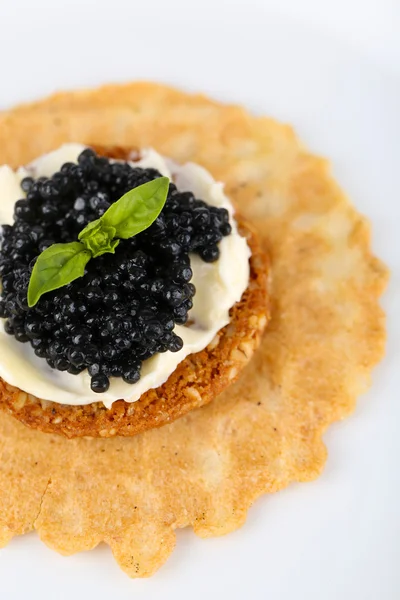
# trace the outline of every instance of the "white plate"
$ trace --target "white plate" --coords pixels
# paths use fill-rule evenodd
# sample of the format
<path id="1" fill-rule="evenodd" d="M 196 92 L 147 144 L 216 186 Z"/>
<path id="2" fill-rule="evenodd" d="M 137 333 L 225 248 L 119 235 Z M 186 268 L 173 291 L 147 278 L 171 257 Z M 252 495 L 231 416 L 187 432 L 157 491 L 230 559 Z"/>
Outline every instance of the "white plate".
<path id="1" fill-rule="evenodd" d="M 195 600 L 202 598 L 243 598 L 285 600 L 394 600 L 400 597 L 399 555 L 400 455 L 399 349 L 400 325 L 400 193 L 398 182 L 400 162 L 400 47 L 395 36 L 395 2 L 304 2 L 304 11 L 295 6 L 292 19 L 287 0 L 280 16 L 269 10 L 263 0 L 181 2 L 177 0 L 136 2 L 75 0 L 52 2 L 44 0 L 0 0 L 1 108 L 61 88 L 139 77 L 162 80 L 228 100 L 244 103 L 250 108 L 293 123 L 311 149 L 332 159 L 334 173 L 360 211 L 370 216 L 374 226 L 373 246 L 377 254 L 389 263 L 394 273 L 384 303 L 389 315 L 388 358 L 374 371 L 372 391 L 359 400 L 354 417 L 333 426 L 324 437 L 330 454 L 323 474 L 317 482 L 291 486 L 285 491 L 259 500 L 249 513 L 247 524 L 240 531 L 223 538 L 200 540 L 189 529 L 177 532 L 177 548 L 165 566 L 149 581 L 131 581 L 119 569 L 105 545 L 91 552 L 64 559 L 46 548 L 34 534 L 15 539 L 0 554 L 0 597 L 9 600 L 62 598 Z"/>

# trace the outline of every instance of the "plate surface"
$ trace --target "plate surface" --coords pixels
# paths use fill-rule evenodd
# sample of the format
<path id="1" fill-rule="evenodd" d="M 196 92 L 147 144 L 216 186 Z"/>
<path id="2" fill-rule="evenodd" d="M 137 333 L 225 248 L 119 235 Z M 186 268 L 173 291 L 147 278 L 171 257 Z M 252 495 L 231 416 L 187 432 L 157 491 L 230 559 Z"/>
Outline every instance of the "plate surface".
<path id="1" fill-rule="evenodd" d="M 331 157 L 333 172 L 359 210 L 373 220 L 373 250 L 391 266 L 392 278 L 383 303 L 388 313 L 389 336 L 386 360 L 374 371 L 372 390 L 360 399 L 355 414 L 345 422 L 333 426 L 324 437 L 330 454 L 323 475 L 314 483 L 295 485 L 278 494 L 260 499 L 249 513 L 247 524 L 239 531 L 224 538 L 199 540 L 190 529 L 177 532 L 177 548 L 168 562 L 150 581 L 131 581 L 119 570 L 106 546 L 68 558 L 60 557 L 43 545 L 34 533 L 14 540 L 0 554 L 0 596 L 8 600 L 65 598 L 128 599 L 242 598 L 291 600 L 394 600 L 400 597 L 400 573 L 397 567 L 400 553 L 400 470 L 397 465 L 400 454 L 400 361 L 398 341 L 400 337 L 400 189 L 398 178 L 400 163 L 400 44 L 394 33 L 400 24 L 399 12 L 391 1 L 365 2 L 354 0 L 322 3 L 305 0 L 302 11 L 289 1 L 237 0 L 234 4 L 219 0 L 129 2 L 122 0 L 62 0 L 52 3 L 48 0 L 2 0 L 0 8 L 0 44 L 1 68 L 0 109 L 64 88 L 94 85 L 103 82 L 143 78 L 169 82 L 194 91 L 202 91 L 223 100 L 243 103 L 256 113 L 264 113 L 294 124 L 303 141 L 316 153 Z"/>

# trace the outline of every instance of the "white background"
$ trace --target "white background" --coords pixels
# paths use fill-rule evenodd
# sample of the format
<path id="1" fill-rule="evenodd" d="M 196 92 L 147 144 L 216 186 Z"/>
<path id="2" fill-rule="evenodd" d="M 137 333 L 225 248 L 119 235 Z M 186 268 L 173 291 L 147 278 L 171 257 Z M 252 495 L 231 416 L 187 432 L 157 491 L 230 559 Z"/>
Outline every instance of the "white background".
<path id="1" fill-rule="evenodd" d="M 65 559 L 48 550 L 33 534 L 14 540 L 0 554 L 0 597 L 8 600 L 64 598 L 129 599 L 243 598 L 283 600 L 394 600 L 400 598 L 400 467 L 400 371 L 399 350 L 400 328 L 400 185 L 400 0 L 275 0 L 124 1 L 120 0 L 0 0 L 0 108 L 37 97 L 56 89 L 138 78 L 157 79 L 204 92 L 225 100 L 242 102 L 252 109 L 294 123 L 300 135 L 314 151 L 331 157 L 334 173 L 359 209 L 373 220 L 375 251 L 391 265 L 393 276 L 383 303 L 389 315 L 388 357 L 374 372 L 372 390 L 360 400 L 354 417 L 331 428 L 325 436 L 330 455 L 323 476 L 314 483 L 294 485 L 279 494 L 261 499 L 250 511 L 247 524 L 239 531 L 224 538 L 200 541 L 189 529 L 177 533 L 177 548 L 167 563 L 151 580 L 131 581 L 119 570 L 106 547 Z"/>

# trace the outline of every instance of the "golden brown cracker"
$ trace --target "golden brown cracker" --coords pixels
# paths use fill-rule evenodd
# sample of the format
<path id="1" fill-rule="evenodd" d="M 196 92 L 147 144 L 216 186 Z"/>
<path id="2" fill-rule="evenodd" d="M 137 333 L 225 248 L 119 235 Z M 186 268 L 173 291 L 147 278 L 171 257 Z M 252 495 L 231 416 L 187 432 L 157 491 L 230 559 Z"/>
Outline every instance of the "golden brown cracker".
<path id="1" fill-rule="evenodd" d="M 227 184 L 227 190 L 244 216 L 254 224 L 273 260 L 272 320 L 260 348 L 235 384 L 211 403 L 173 423 L 130 438 L 68 440 L 28 429 L 6 414 L 0 414 L 0 541 L 6 543 L 12 536 L 36 528 L 45 543 L 66 554 L 93 547 L 102 540 L 110 545 L 119 564 L 131 576 L 151 575 L 166 559 L 174 546 L 176 528 L 191 525 L 203 537 L 231 532 L 244 522 L 247 509 L 260 494 L 277 491 L 293 481 L 308 481 L 320 473 L 327 455 L 321 436 L 329 424 L 351 412 L 356 398 L 368 385 L 372 366 L 384 355 L 384 317 L 377 301 L 388 276 L 382 264 L 370 254 L 369 224 L 354 210 L 330 176 L 327 162 L 306 152 L 290 128 L 268 119 L 252 117 L 241 108 L 221 105 L 198 96 L 192 96 L 158 85 L 141 83 L 76 93 L 66 93 L 0 116 L 0 163 L 21 164 L 67 140 L 134 146 L 151 146 L 179 161 L 193 160 L 202 164 Z"/>

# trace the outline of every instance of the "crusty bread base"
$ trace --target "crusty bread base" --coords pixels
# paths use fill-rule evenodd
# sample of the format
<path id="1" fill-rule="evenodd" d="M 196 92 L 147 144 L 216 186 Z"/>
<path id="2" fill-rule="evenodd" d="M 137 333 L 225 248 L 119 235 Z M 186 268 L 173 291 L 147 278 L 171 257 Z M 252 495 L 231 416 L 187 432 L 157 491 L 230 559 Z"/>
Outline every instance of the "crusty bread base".
<path id="1" fill-rule="evenodd" d="M 102 541 L 110 545 L 119 565 L 131 576 L 149 576 L 167 559 L 175 544 L 174 529 L 191 525 L 199 536 L 221 535 L 237 528 L 244 522 L 249 506 L 263 493 L 274 492 L 294 481 L 307 481 L 319 476 L 327 455 L 321 436 L 329 424 L 350 414 L 357 396 L 369 386 L 371 367 L 384 355 L 384 316 L 377 302 L 387 279 L 386 269 L 370 253 L 369 225 L 351 206 L 330 175 L 326 160 L 310 155 L 297 140 L 291 128 L 269 119 L 253 117 L 237 106 L 227 106 L 151 83 L 137 83 L 82 92 L 59 94 L 41 102 L 0 115 L 0 163 L 22 164 L 68 140 L 155 148 L 179 161 L 192 160 L 206 166 L 216 178 L 227 182 L 227 193 L 234 199 L 241 214 L 255 226 L 272 258 L 272 318 L 261 346 L 236 383 L 214 401 L 172 423 L 130 438 L 72 440 L 31 430 L 3 412 L 0 416 L 0 545 L 14 536 L 36 528 L 44 542 L 64 555 L 92 548 Z"/>
<path id="2" fill-rule="evenodd" d="M 220 331 L 203 351 L 188 356 L 161 387 L 145 392 L 137 402 L 131 403 L 119 400 L 109 409 L 99 402 L 83 406 L 69 406 L 39 399 L 8 384 L 0 377 L 0 409 L 5 410 L 27 426 L 49 433 L 57 433 L 70 438 L 87 436 L 96 437 L 132 436 L 149 429 L 170 423 L 193 409 L 208 403 L 236 380 L 260 343 L 261 337 L 269 318 L 267 286 L 268 272 L 266 255 L 261 249 L 254 232 L 239 219 L 240 233 L 246 237 L 252 252 L 250 263 L 250 282 L 240 301 L 230 310 L 230 323 Z M 115 158 L 127 159 L 132 149 L 97 147 L 96 152 Z"/>

